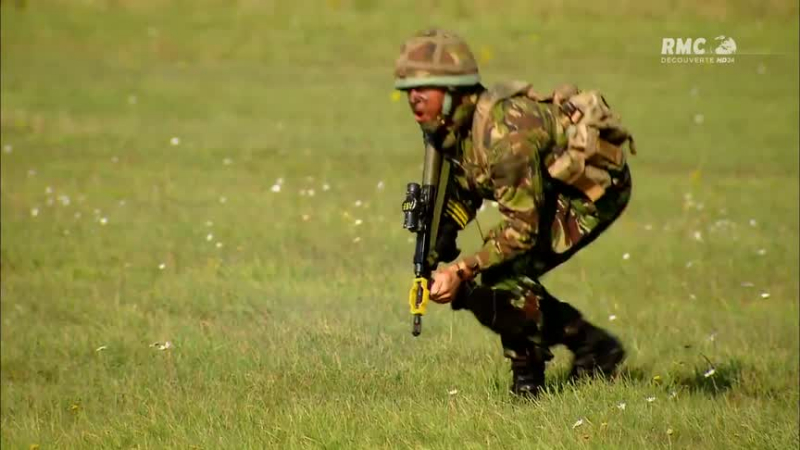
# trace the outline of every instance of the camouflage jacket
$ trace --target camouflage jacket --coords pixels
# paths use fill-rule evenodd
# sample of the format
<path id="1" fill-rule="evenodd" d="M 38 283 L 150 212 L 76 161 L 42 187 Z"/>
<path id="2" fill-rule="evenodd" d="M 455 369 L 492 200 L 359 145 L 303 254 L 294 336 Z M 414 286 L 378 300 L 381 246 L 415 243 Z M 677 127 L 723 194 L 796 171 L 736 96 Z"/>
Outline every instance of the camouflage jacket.
<path id="1" fill-rule="evenodd" d="M 478 252 L 463 258 L 467 265 L 480 272 L 515 258 L 531 250 L 539 240 L 540 215 L 544 202 L 545 193 L 541 159 L 553 145 L 565 145 L 566 137 L 557 125 L 555 108 L 552 104 L 540 103 L 523 96 L 516 96 L 498 103 L 491 111 L 491 118 L 483 131 L 484 145 L 474 146 L 471 129 L 465 126 L 457 139 L 444 140 L 450 149 L 444 148 L 452 155 L 453 177 L 449 187 L 449 195 L 459 201 L 465 208 L 468 222 L 474 218 L 483 200 L 496 201 L 503 219 L 484 236 L 484 245 Z M 478 151 L 476 147 L 482 147 L 485 151 Z"/>

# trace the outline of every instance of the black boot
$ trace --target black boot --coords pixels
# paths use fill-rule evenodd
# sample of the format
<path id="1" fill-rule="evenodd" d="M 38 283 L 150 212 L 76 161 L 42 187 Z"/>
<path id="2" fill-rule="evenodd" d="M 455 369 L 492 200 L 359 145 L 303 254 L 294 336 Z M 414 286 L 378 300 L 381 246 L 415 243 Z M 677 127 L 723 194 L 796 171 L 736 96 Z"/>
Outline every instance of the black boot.
<path id="1" fill-rule="evenodd" d="M 619 340 L 607 331 L 593 325 L 582 319 L 580 319 L 573 324 L 565 328 L 565 337 L 563 342 L 574 355 L 572 367 L 569 378 L 573 380 L 581 377 L 608 376 L 613 376 L 618 366 L 625 359 L 625 352 Z"/>
<path id="2" fill-rule="evenodd" d="M 538 361 L 532 358 L 518 358 L 511 360 L 512 376 L 512 383 L 510 389 L 512 394 L 525 398 L 535 398 L 544 387 L 545 375 L 545 365 L 544 361 Z"/>
<path id="3" fill-rule="evenodd" d="M 508 345 L 510 340 L 506 338 L 500 338 L 503 342 L 505 350 L 505 356 L 510 359 L 512 372 L 512 382 L 510 390 L 513 394 L 525 398 L 535 398 L 543 388 L 545 381 L 545 370 L 546 362 L 552 359 L 553 355 L 547 348 L 543 348 L 529 342 L 525 342 L 521 345 L 516 345 L 517 351 L 514 350 Z M 516 343 L 521 344 L 520 340 L 516 339 Z"/>
<path id="4" fill-rule="evenodd" d="M 512 384 L 510 388 L 512 394 L 525 398 L 536 398 L 544 385 L 544 372 L 545 366 L 543 362 L 518 361 L 514 360 L 511 364 L 512 368 Z"/>

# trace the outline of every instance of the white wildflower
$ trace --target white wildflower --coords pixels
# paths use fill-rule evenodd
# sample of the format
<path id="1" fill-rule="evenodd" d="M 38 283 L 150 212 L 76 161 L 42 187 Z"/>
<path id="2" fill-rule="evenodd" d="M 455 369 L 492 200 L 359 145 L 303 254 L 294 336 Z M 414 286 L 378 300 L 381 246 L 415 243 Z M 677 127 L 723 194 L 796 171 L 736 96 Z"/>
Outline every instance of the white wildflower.
<path id="1" fill-rule="evenodd" d="M 759 249 L 757 252 L 758 255 L 763 256 L 767 253 L 766 250 L 766 249 L 761 248 L 763 249 Z"/>
<path id="2" fill-rule="evenodd" d="M 279 193 L 281 190 L 281 185 L 279 184 L 275 184 L 271 187 L 271 191 L 275 193 Z"/>
<path id="3" fill-rule="evenodd" d="M 39 214 L 39 209 L 36 207 L 33 208 L 32 207 L 30 213 L 32 217 L 37 217 Z"/>
<path id="4" fill-rule="evenodd" d="M 225 204 L 227 201 L 227 197 L 223 196 L 222 195 L 219 199 L 219 201 L 221 204 Z"/>
<path id="5" fill-rule="evenodd" d="M 3 148 L 3 151 L 8 154 L 12 153 L 13 149 L 11 145 L 9 144 L 5 144 Z"/>
<path id="6" fill-rule="evenodd" d="M 611 316 L 610 314 L 608 318 L 609 320 L 610 321 L 615 321 L 617 318 L 617 316 L 613 314 L 611 314 Z"/>
<path id="7" fill-rule="evenodd" d="M 654 396 L 650 396 L 646 398 L 646 400 L 648 403 L 652 403 L 652 402 L 656 401 L 656 397 Z"/>
<path id="8" fill-rule="evenodd" d="M 653 228 L 652 224 L 646 224 L 644 227 L 645 230 L 647 231 L 651 231 Z"/>
<path id="9" fill-rule="evenodd" d="M 52 187 L 48 186 L 45 189 L 45 193 L 49 195 L 53 193 L 53 191 Z"/>
<path id="10" fill-rule="evenodd" d="M 353 243 L 357 243 L 361 241 L 361 237 L 356 237 L 353 239 Z"/>
<path id="11" fill-rule="evenodd" d="M 757 221 L 754 219 L 750 219 L 749 221 L 749 225 L 753 227 L 756 227 L 757 225 Z"/>
<path id="12" fill-rule="evenodd" d="M 330 190 L 330 185 L 326 183 L 322 185 L 322 189 L 323 191 L 327 191 Z"/>
<path id="13" fill-rule="evenodd" d="M 121 207 L 126 205 L 126 200 L 122 199 L 124 200 L 120 200 L 118 204 L 120 205 L 118 206 L 122 206 Z"/>
<path id="14" fill-rule="evenodd" d="M 702 125 L 704 122 L 704 115 L 700 113 L 698 113 L 694 115 L 694 123 L 698 125 Z"/>
<path id="15" fill-rule="evenodd" d="M 709 369 L 702 375 L 706 378 L 712 377 L 715 373 L 716 372 L 714 368 L 713 367 Z"/>
<path id="16" fill-rule="evenodd" d="M 205 224 L 207 227 L 211 227 L 215 224 L 212 223 L 214 222 L 209 220 L 205 222 Z"/>
<path id="17" fill-rule="evenodd" d="M 617 407 L 617 408 L 621 410 L 625 410 L 626 408 L 626 403 L 624 402 L 620 402 L 616 405 Z"/>
<path id="18" fill-rule="evenodd" d="M 360 219 L 356 219 L 354 222 L 354 225 L 357 226 L 361 225 L 364 222 Z"/>
<path id="19" fill-rule="evenodd" d="M 165 263 L 161 263 L 161 265 L 160 263 L 158 267 L 159 269 L 160 270 L 164 270 L 166 268 L 166 264 Z"/>
<path id="20" fill-rule="evenodd" d="M 457 394 L 458 392 L 458 390 L 457 389 L 453 389 L 448 391 L 448 395 L 452 396 Z"/>
<path id="21" fill-rule="evenodd" d="M 309 189 L 307 192 L 308 196 L 312 197 L 315 196 L 315 190 L 313 189 Z"/>
<path id="22" fill-rule="evenodd" d="M 694 263 L 693 261 L 688 261 L 685 266 L 688 269 L 692 267 L 693 267 Z"/>
<path id="23" fill-rule="evenodd" d="M 311 217 L 307 214 L 303 214 L 302 216 L 302 220 L 304 221 L 308 221 L 310 218 Z"/>
<path id="24" fill-rule="evenodd" d="M 385 186 L 385 185 L 384 181 L 379 181 L 376 188 L 380 191 L 384 190 Z"/>
<path id="25" fill-rule="evenodd" d="M 206 237 L 206 241 L 210 242 L 211 241 L 212 241 L 214 236 L 213 235 L 212 233 L 208 233 Z"/>
<path id="26" fill-rule="evenodd" d="M 362 205 L 363 204 L 361 200 L 357 200 L 356 202 L 355 200 L 354 206 L 357 207 L 361 207 Z"/>
<path id="27" fill-rule="evenodd" d="M 628 260 L 630 259 L 630 255 L 629 253 L 625 253 L 622 255 L 622 259 L 624 260 Z"/>
<path id="28" fill-rule="evenodd" d="M 167 350 L 174 347 L 172 343 L 169 341 L 167 341 L 163 343 L 157 342 L 151 344 L 151 347 L 157 348 L 157 349 L 162 351 Z"/>
<path id="29" fill-rule="evenodd" d="M 494 201 L 492 201 L 491 204 L 492 207 L 497 208 L 498 206 L 498 202 Z"/>
<path id="30" fill-rule="evenodd" d="M 700 231 L 696 231 L 693 233 L 693 237 L 696 241 L 701 242 L 703 241 L 702 233 Z"/>
<path id="31" fill-rule="evenodd" d="M 762 299 L 766 299 L 770 298 L 770 294 L 767 292 L 762 292 L 760 295 L 760 296 Z"/>
<path id="32" fill-rule="evenodd" d="M 670 392 L 669 397 L 671 399 L 677 398 L 678 394 L 677 391 L 674 390 Z"/>
<path id="33" fill-rule="evenodd" d="M 220 242 L 216 242 L 215 246 L 217 249 L 221 249 L 223 247 L 223 243 Z"/>
<path id="34" fill-rule="evenodd" d="M 284 183 L 284 179 L 281 177 L 276 180 L 276 184 L 281 185 Z"/>
<path id="35" fill-rule="evenodd" d="M 697 299 L 696 295 L 692 294 L 689 295 L 691 296 L 689 296 L 691 300 L 695 300 Z"/>
<path id="36" fill-rule="evenodd" d="M 572 426 L 573 429 L 577 428 L 583 425 L 584 423 L 584 419 L 580 419 L 576 421 Z"/>
<path id="37" fill-rule="evenodd" d="M 100 224 L 102 225 L 106 225 L 108 223 L 108 219 L 107 217 L 103 217 L 99 219 Z"/>
<path id="38" fill-rule="evenodd" d="M 233 162 L 234 161 L 230 158 L 224 158 L 223 161 L 223 165 L 231 165 Z"/>
<path id="39" fill-rule="evenodd" d="M 178 146 L 180 143 L 180 138 L 178 137 L 172 137 L 170 140 L 170 144 L 174 146 Z"/>
<path id="40" fill-rule="evenodd" d="M 95 349 L 95 352 L 99 352 L 103 351 L 107 349 L 107 346 L 105 345 L 103 345 Z"/>

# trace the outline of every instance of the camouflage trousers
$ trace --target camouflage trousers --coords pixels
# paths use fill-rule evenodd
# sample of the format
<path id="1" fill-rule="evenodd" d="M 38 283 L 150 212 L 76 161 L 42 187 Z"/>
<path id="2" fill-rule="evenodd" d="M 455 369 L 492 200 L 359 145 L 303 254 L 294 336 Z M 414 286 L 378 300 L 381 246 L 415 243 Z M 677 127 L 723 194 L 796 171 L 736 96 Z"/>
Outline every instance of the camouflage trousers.
<path id="1" fill-rule="evenodd" d="M 473 312 L 479 322 L 500 335 L 506 356 L 513 359 L 518 355 L 537 352 L 539 357 L 546 360 L 552 357 L 548 347 L 563 343 L 570 326 L 582 318 L 581 313 L 572 306 L 553 297 L 539 281 L 540 277 L 569 259 L 596 239 L 622 214 L 630 200 L 632 184 L 628 167 L 615 178 L 615 182 L 597 202 L 593 203 L 578 193 L 563 189 L 547 193 L 543 211 L 539 239 L 533 250 L 508 263 L 488 270 L 481 274 L 480 282 L 468 282 L 459 292 L 452 305 L 453 309 L 467 309 Z"/>

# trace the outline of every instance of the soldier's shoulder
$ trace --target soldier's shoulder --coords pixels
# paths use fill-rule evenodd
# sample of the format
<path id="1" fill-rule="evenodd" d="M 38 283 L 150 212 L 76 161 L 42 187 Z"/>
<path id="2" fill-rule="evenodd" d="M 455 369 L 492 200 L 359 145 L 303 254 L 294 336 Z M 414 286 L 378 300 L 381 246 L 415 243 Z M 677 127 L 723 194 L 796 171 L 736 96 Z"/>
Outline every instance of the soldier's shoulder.
<path id="1" fill-rule="evenodd" d="M 530 95 L 530 85 L 519 82 L 495 84 L 482 93 L 478 101 L 478 112 L 474 123 L 475 137 L 475 153 L 482 155 L 482 159 L 488 161 L 496 158 L 498 154 L 505 153 L 508 146 L 517 147 L 523 145 L 526 140 L 546 141 L 549 137 L 552 121 L 548 107 Z"/>
<path id="2" fill-rule="evenodd" d="M 520 94 L 497 101 L 488 112 L 488 119 L 484 124 L 486 134 L 499 139 L 511 132 L 526 133 L 532 131 L 544 131 L 549 129 L 552 118 L 552 113 L 548 105 L 539 102 L 529 97 Z M 498 129 L 503 132 L 497 133 Z"/>
<path id="3" fill-rule="evenodd" d="M 503 99 L 497 102 L 492 109 L 493 116 L 500 118 L 514 117 L 529 113 L 539 114 L 543 111 L 542 106 L 539 102 L 522 94 L 520 94 Z"/>

